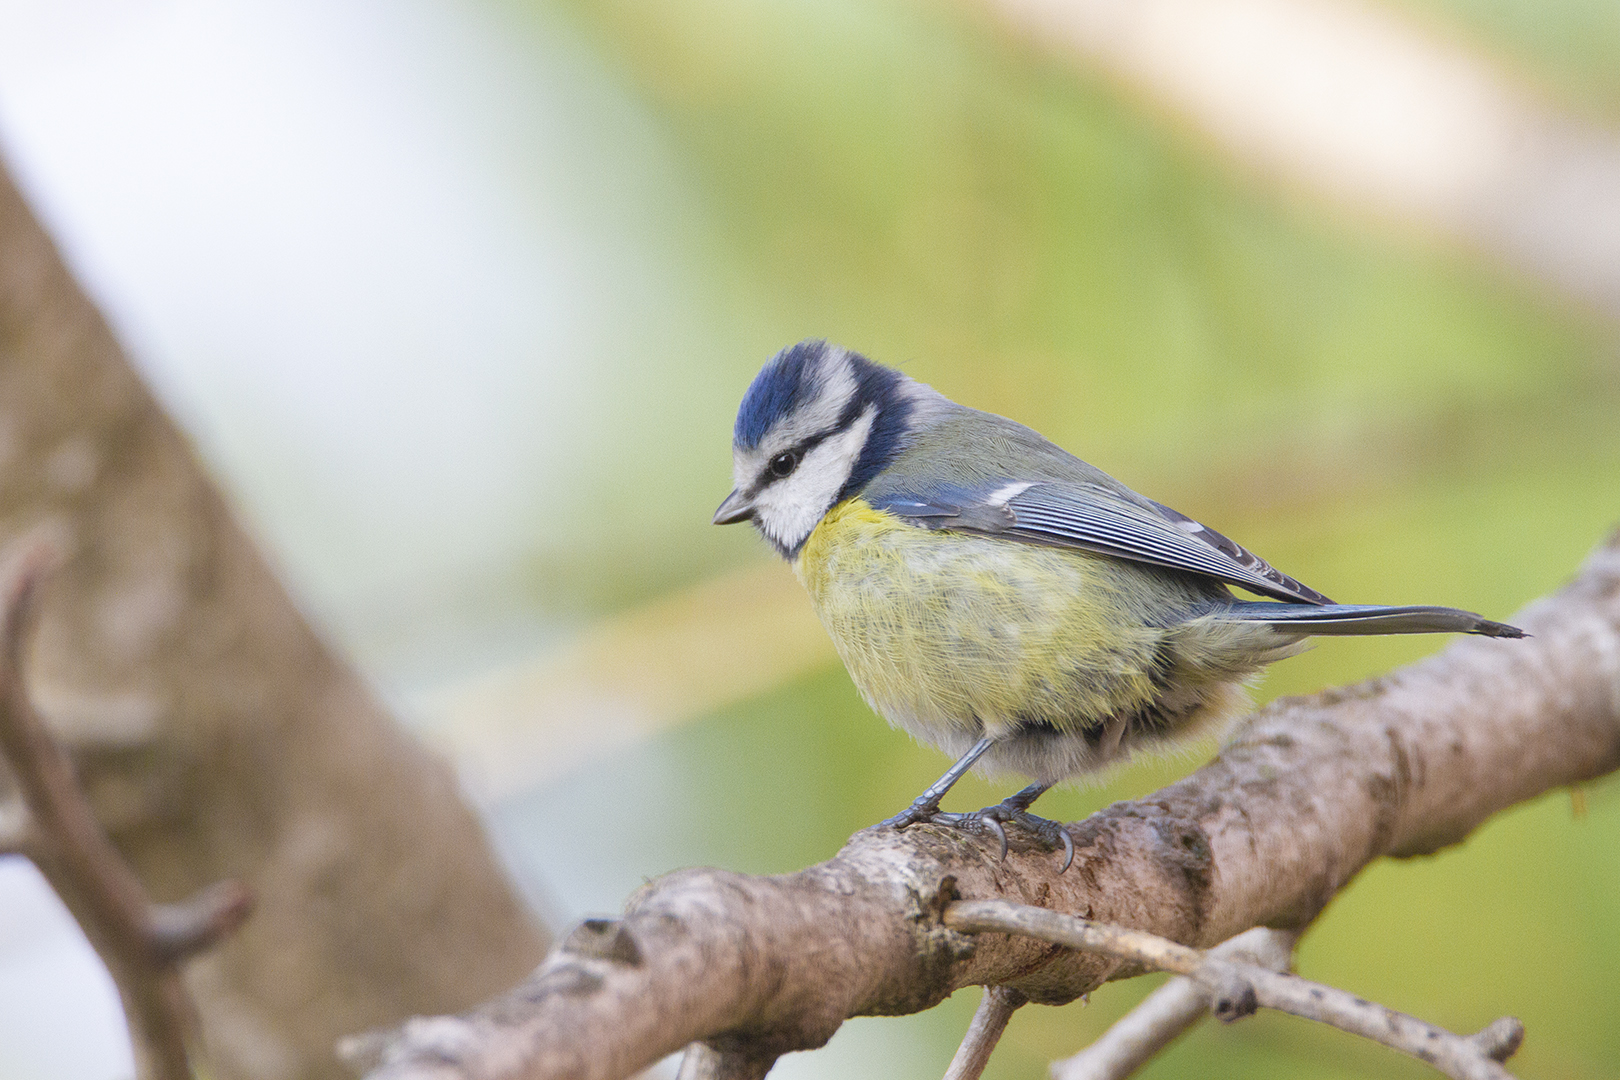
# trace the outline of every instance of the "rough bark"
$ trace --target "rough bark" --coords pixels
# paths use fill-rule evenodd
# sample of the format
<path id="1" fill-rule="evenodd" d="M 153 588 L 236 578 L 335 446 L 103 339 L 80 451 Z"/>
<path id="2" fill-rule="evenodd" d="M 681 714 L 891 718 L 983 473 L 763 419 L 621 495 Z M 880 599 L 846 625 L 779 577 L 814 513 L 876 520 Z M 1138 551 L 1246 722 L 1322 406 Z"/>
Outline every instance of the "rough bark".
<path id="1" fill-rule="evenodd" d="M 1525 640 L 1461 639 L 1436 656 L 1357 686 L 1276 702 L 1251 717 L 1217 758 L 1191 776 L 1143 800 L 1118 803 L 1067 827 L 1078 850 L 1071 870 L 1016 829 L 1012 855 L 1000 862 L 994 839 L 937 827 L 863 830 L 834 859 L 796 874 L 763 878 L 706 869 L 668 874 L 632 896 L 623 920 L 584 923 L 525 984 L 466 1016 L 425 1019 L 347 1043 L 350 1060 L 373 1067 L 372 1080 L 616 1079 L 694 1040 L 705 1041 L 706 1075 L 758 1076 L 780 1053 L 822 1045 L 848 1016 L 907 1013 L 930 1007 L 957 988 L 977 984 L 1009 987 L 1040 1003 L 1063 1003 L 1140 967 L 1019 937 L 959 934 L 944 926 L 940 912 L 957 899 L 1003 899 L 1148 931 L 1191 946 L 1210 947 L 1257 924 L 1289 930 L 1306 926 L 1359 869 L 1378 856 L 1424 854 L 1460 840 L 1495 812 L 1545 791 L 1602 775 L 1620 766 L 1620 541 L 1595 552 L 1576 582 L 1513 619 L 1534 636 Z"/>
<path id="2" fill-rule="evenodd" d="M 156 901 L 176 901 L 219 879 L 241 879 L 259 900 L 244 932 L 190 965 L 186 973 L 214 1070 L 222 1077 L 267 1080 L 341 1075 L 331 1047 L 338 1034 L 414 1013 L 462 1008 L 523 976 L 542 957 L 545 939 L 512 890 L 447 769 L 392 723 L 359 677 L 316 636 L 237 524 L 185 441 L 134 373 L 104 321 L 73 280 L 8 177 L 0 173 L 0 547 L 30 532 L 50 536 L 65 558 L 46 588 L 26 678 L 36 705 L 56 737 L 70 750 L 101 822 Z"/>

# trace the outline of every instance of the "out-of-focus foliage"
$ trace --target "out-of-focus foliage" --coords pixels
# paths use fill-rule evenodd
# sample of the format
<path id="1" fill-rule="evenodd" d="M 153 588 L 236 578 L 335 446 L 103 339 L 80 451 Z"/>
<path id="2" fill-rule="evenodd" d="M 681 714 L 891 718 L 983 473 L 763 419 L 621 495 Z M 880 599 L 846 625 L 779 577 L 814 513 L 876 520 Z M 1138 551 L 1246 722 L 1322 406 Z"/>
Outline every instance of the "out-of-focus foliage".
<path id="1" fill-rule="evenodd" d="M 783 344 L 823 335 L 905 369 L 961 401 L 1021 419 L 1152 496 L 1217 526 L 1336 599 L 1452 603 L 1499 617 L 1556 586 L 1620 514 L 1620 354 L 1613 329 L 1428 237 L 1329 212 L 1301 193 L 1260 186 L 1166 114 L 1000 28 L 971 0 L 417 0 L 384 6 L 304 3 L 126 5 L 112 21 L 67 4 L 38 4 L 57 31 L 36 41 L 8 22 L 4 147 L 35 179 L 53 228 L 310 608 L 399 697 L 502 662 L 610 612 L 649 634 L 670 592 L 768 555 L 748 531 L 707 524 L 729 484 L 729 423 L 748 379 Z M 697 862 L 784 872 L 829 856 L 850 832 L 896 811 L 947 765 L 870 714 L 840 668 L 781 664 L 782 684 L 492 808 L 493 823 L 514 869 L 564 915 L 613 910 L 644 877 Z M 1560 793 L 1514 811 L 1439 857 L 1370 868 L 1304 941 L 1302 970 L 1462 1030 L 1513 1011 L 1531 1030 L 1516 1067 L 1528 1078 L 1620 1076 L 1620 784 L 1592 786 L 1583 818 Z M 1587 114 L 1620 124 L 1620 7 L 1611 0 L 1386 0 L 1433 31 L 1481 45 Z M 1301 1023 L 1265 1016 L 1187 1038 L 1149 1070 L 1156 1076 L 1427 1076 L 1380 1050 Z M 975 1003 L 971 991 L 922 1016 L 853 1022 L 820 1054 L 794 1056 L 772 1075 L 904 1080 L 940 1075 Z M 1020 1012 L 989 1076 L 1037 1076 L 1148 991 L 1141 980 L 1100 990 L 1091 1005 Z M 1332 641 L 1273 670 L 1257 700 L 1380 673 L 1444 643 L 1409 638 Z M 1207 746 L 1043 798 L 1040 810 L 1068 818 L 1166 783 L 1197 765 Z M 983 805 L 1010 787 L 970 778 L 951 805 Z M 19 998 L 45 985 L 12 971 Z"/>
<path id="2" fill-rule="evenodd" d="M 823 335 L 905 369 L 961 401 L 1016 417 L 1145 491 L 1234 535 L 1291 573 L 1343 600 L 1452 603 L 1500 617 L 1558 584 L 1620 513 L 1620 377 L 1612 329 L 1426 239 L 1337 217 L 1290 193 L 1256 188 L 1166 119 L 1040 51 L 1008 39 L 972 7 L 893 0 L 702 0 L 693 3 L 537 1 L 527 10 L 537 33 L 578 33 L 653 112 L 700 199 L 704 232 L 682 254 L 743 357 L 721 356 L 732 407 L 758 363 L 798 337 Z M 1594 787 L 1584 818 L 1561 793 L 1509 813 L 1468 843 L 1431 859 L 1372 867 L 1329 911 L 1302 947 L 1302 970 L 1462 1030 L 1512 1011 L 1532 1032 L 1517 1066 L 1528 1076 L 1611 1077 L 1620 1058 L 1620 1010 L 1608 985 L 1620 957 L 1620 799 L 1612 783 Z M 730 709 L 502 809 L 499 828 L 520 864 L 548 877 L 574 908 L 609 908 L 643 876 L 698 860 L 756 872 L 785 871 L 830 855 L 849 832 L 895 811 L 946 764 L 882 726 L 835 668 Z M 1288 1019 L 1265 1018 L 1192 1036 L 1149 1069 L 1148 1076 L 1420 1076 L 1422 1067 Z M 783 1075 L 926 1077 L 940 1073 L 974 1003 L 969 993 L 924 1017 L 854 1023 L 823 1054 L 784 1062 Z M 700 527 L 729 481 L 723 426 L 703 461 L 661 461 L 660 540 L 638 556 L 704 565 L 745 556 Z M 1147 992 L 1143 982 L 1101 990 L 1091 1007 L 1021 1012 L 988 1076 L 1036 1076 Z M 1258 697 L 1303 691 L 1385 670 L 1443 645 L 1429 638 L 1329 642 L 1270 674 Z M 1535 46 L 1598 85 L 1620 69 L 1604 7 L 1572 1 L 1523 11 L 1546 24 Z M 1053 793 L 1043 810 L 1072 818 L 1111 799 L 1144 793 L 1193 767 L 1198 756 L 1129 767 L 1098 789 Z M 996 799 L 1007 788 L 973 779 L 952 798 L 965 807 Z M 1507 8 L 1455 0 L 1451 7 L 1486 21 Z"/>
<path id="3" fill-rule="evenodd" d="M 1565 102 L 1610 122 L 1620 121 L 1620 6 L 1610 0 L 1383 0 L 1392 6 L 1422 16 L 1432 25 L 1465 38 L 1520 69 Z"/>

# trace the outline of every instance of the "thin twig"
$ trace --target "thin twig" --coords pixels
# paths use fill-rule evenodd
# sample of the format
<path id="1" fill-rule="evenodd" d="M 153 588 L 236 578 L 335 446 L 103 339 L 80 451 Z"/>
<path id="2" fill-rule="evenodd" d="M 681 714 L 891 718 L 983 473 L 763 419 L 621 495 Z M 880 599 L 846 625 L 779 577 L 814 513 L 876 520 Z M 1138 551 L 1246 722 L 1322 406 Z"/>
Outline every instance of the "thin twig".
<path id="1" fill-rule="evenodd" d="M 24 848 L 67 905 L 102 958 L 118 986 L 130 1026 L 138 1076 L 145 1080 L 192 1080 L 188 1051 L 194 1011 L 179 978 L 178 961 L 216 941 L 246 918 L 251 902 L 244 886 L 230 881 L 218 884 L 179 905 L 153 906 L 136 876 L 101 829 L 76 779 L 72 764 L 36 715 L 23 680 L 23 651 L 38 586 L 54 557 L 50 547 L 34 544 L 20 556 L 5 561 L 4 581 L 0 585 L 0 751 L 10 766 L 25 813 Z"/>
<path id="2" fill-rule="evenodd" d="M 1516 1052 L 1522 1044 L 1525 1034 L 1524 1024 L 1517 1017 L 1505 1016 L 1497 1019 L 1485 1028 L 1469 1037 L 1468 1041 L 1472 1043 L 1486 1056 L 1498 1062 L 1504 1062 Z"/>
<path id="3" fill-rule="evenodd" d="M 180 903 L 151 905 L 149 909 L 149 931 L 156 950 L 167 961 L 176 963 L 208 949 L 238 928 L 251 912 L 253 898 L 246 886 L 236 880 L 225 880 L 206 887 Z"/>
<path id="4" fill-rule="evenodd" d="M 987 1064 L 992 1052 L 1002 1036 L 1014 1012 L 1029 1000 L 1022 992 L 1007 986 L 989 986 L 984 989 L 984 993 L 967 1032 L 942 1080 L 978 1080 Z"/>
<path id="5" fill-rule="evenodd" d="M 26 807 L 20 798 L 12 797 L 0 803 L 0 855 L 12 854 L 29 856 L 36 850 L 38 836 Z"/>
<path id="6" fill-rule="evenodd" d="M 1193 980 L 1178 975 L 1164 984 L 1113 1025 L 1090 1046 L 1070 1057 L 1051 1064 L 1050 1080 L 1125 1080 L 1176 1038 L 1209 1014 L 1213 1002 L 1207 989 Z M 1272 971 L 1288 971 L 1297 934 L 1258 926 L 1232 938 L 1209 951 L 1210 956 L 1256 963 Z"/>
<path id="7" fill-rule="evenodd" d="M 1000 901 L 960 901 L 944 910 L 944 924 L 965 933 L 996 932 L 1031 936 L 1043 941 L 1193 978 L 1214 996 L 1214 1014 L 1229 1022 L 1251 1014 L 1261 1005 L 1357 1034 L 1423 1060 L 1456 1080 L 1509 1080 L 1511 1074 L 1486 1050 L 1500 1045 L 1496 1032 L 1484 1039 L 1458 1035 L 1338 989 L 1241 961 L 1225 960 L 1145 932 L 1090 921 L 1044 909 Z"/>
<path id="8" fill-rule="evenodd" d="M 699 1041 L 690 1045 L 683 1056 L 676 1080 L 763 1080 L 776 1061 L 775 1055 L 763 1055 L 723 1052 Z"/>

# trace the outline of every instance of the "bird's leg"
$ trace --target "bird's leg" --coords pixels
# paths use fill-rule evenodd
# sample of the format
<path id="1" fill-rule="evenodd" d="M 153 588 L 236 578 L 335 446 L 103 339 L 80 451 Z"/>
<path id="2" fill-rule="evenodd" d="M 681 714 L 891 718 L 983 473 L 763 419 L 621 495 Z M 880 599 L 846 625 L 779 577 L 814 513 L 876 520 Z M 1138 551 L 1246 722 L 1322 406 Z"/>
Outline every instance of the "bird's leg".
<path id="1" fill-rule="evenodd" d="M 911 824 L 933 820 L 939 813 L 939 805 L 944 796 L 954 785 L 992 745 L 992 739 L 983 737 L 959 759 L 956 763 L 909 806 L 899 814 L 884 821 L 881 825 L 902 829 Z"/>
<path id="2" fill-rule="evenodd" d="M 1003 824 L 1011 822 L 1016 823 L 1055 847 L 1060 843 L 1065 853 L 1059 873 L 1065 872 L 1072 863 L 1075 852 L 1072 838 L 1060 823 L 1031 814 L 1027 808 L 1053 785 L 1036 783 L 1026 787 L 993 806 L 960 816 L 962 820 L 977 820 L 993 831 L 1000 840 L 1002 859 L 1007 855 L 1008 844 Z"/>
<path id="3" fill-rule="evenodd" d="M 1036 783 L 1027 786 L 996 805 L 970 813 L 947 813 L 939 810 L 940 801 L 954 785 L 992 745 L 992 739 L 982 738 L 937 781 L 903 811 L 880 824 L 898 829 L 921 822 L 985 828 L 999 839 L 1002 859 L 1008 854 L 1008 842 L 1003 822 L 1015 822 L 1054 847 L 1060 844 L 1065 854 L 1059 873 L 1065 872 L 1072 863 L 1075 852 L 1072 838 L 1060 824 L 1031 814 L 1027 808 L 1053 785 Z"/>
<path id="4" fill-rule="evenodd" d="M 999 805 L 1008 811 L 1014 813 L 1026 812 L 1036 799 L 1037 799 L 1054 785 L 1036 783 L 1028 786 L 1006 798 Z"/>

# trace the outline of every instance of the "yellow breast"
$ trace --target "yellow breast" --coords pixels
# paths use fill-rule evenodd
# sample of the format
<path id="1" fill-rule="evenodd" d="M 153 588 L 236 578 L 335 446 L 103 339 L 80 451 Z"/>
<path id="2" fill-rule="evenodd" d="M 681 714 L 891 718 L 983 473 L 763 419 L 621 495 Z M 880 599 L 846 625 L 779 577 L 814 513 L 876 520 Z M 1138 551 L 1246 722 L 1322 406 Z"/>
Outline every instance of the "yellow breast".
<path id="1" fill-rule="evenodd" d="M 804 546 L 794 567 L 856 684 L 873 708 L 892 722 L 937 743 L 939 726 L 960 731 L 979 727 L 993 738 L 1020 725 L 1049 725 L 1061 731 L 1076 731 L 1149 704 L 1159 692 L 1154 675 L 1163 676 L 1164 629 L 1147 625 L 1138 609 L 1142 569 L 1089 553 L 911 526 L 857 498 L 830 510 Z"/>

